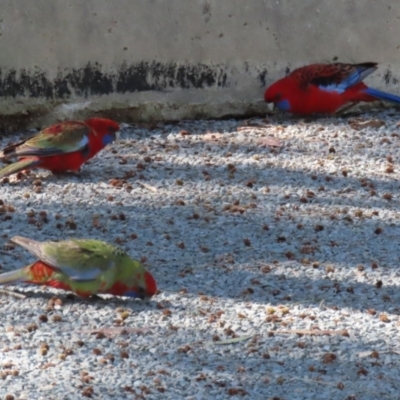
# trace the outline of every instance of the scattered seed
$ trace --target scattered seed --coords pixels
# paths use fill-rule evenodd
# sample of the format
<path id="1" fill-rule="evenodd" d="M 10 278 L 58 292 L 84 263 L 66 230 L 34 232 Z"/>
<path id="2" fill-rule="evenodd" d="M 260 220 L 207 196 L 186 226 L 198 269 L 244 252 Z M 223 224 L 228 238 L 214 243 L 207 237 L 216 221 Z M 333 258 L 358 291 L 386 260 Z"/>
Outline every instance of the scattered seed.
<path id="1" fill-rule="evenodd" d="M 249 247 L 250 245 L 251 247 L 251 243 L 249 239 L 248 238 L 244 238 L 243 241 L 244 245 Z"/>
<path id="2" fill-rule="evenodd" d="M 322 362 L 326 364 L 328 364 L 334 362 L 337 358 L 337 356 L 333 353 L 325 353 L 322 358 Z"/>

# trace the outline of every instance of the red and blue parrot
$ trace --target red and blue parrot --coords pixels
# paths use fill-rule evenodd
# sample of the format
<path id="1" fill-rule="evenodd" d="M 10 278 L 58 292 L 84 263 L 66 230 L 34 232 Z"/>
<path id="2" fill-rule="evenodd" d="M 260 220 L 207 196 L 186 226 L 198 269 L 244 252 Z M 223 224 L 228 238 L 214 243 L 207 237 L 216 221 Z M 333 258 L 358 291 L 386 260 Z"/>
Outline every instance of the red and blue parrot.
<path id="1" fill-rule="evenodd" d="M 370 102 L 378 100 L 382 100 L 400 104 L 400 97 L 368 87 L 362 82 L 366 77 L 377 69 L 377 63 L 371 62 L 356 64 L 335 63 L 331 64 L 312 64 L 294 70 L 287 76 L 275 82 L 265 90 L 264 98 L 267 103 L 273 103 L 275 107 L 282 111 L 304 115 L 317 113 L 328 114 L 333 114 L 348 108 L 359 102 Z"/>
<path id="2" fill-rule="evenodd" d="M 114 141 L 116 137 L 116 133 L 119 129 L 119 125 L 113 120 L 102 118 L 91 118 L 84 121 L 66 121 L 51 126 L 43 130 L 32 137 L 25 139 L 18 143 L 10 145 L 0 151 L 0 161 L 9 162 L 16 158 L 16 161 L 0 170 L 0 178 L 25 170 L 29 170 L 39 168 L 49 170 L 53 173 L 60 173 L 68 171 L 78 171 L 84 163 L 93 157 L 108 144 Z"/>

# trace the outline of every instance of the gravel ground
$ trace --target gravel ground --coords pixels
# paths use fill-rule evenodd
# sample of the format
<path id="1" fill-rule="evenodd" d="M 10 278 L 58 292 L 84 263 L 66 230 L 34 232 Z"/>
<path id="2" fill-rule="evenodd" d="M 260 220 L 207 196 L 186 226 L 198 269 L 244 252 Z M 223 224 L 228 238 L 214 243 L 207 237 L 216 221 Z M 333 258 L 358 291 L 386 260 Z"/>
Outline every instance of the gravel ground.
<path id="1" fill-rule="evenodd" d="M 399 184 L 400 132 L 395 111 L 387 110 L 355 117 L 308 120 L 275 117 L 245 121 L 183 121 L 177 124 L 125 127 L 120 139 L 84 167 L 80 176 L 55 177 L 39 170 L 17 181 L 15 177 L 1 184 L 0 229 L 3 245 L 0 254 L 2 272 L 30 263 L 34 259 L 23 249 L 10 246 L 6 239 L 18 234 L 42 240 L 76 237 L 91 237 L 118 243 L 147 265 L 158 281 L 160 292 L 149 303 L 127 299 L 82 300 L 64 292 L 38 287 L 5 287 L 26 296 L 22 298 L 0 294 L 0 399 L 32 399 L 161 399 L 399 399 L 400 349 L 398 341 L 400 318 Z M 7 138 L 0 141 L 2 147 L 11 140 Z"/>

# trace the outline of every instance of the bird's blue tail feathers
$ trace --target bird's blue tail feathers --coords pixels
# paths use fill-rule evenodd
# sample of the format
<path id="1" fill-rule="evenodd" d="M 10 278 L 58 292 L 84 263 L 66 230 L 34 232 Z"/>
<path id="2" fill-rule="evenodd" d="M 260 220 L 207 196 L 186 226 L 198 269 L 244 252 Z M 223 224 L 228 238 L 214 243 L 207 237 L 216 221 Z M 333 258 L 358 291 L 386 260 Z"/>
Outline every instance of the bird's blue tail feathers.
<path id="1" fill-rule="evenodd" d="M 400 104 L 400 96 L 395 95 L 391 94 L 371 88 L 367 88 L 364 92 L 378 99 L 395 103 Z"/>

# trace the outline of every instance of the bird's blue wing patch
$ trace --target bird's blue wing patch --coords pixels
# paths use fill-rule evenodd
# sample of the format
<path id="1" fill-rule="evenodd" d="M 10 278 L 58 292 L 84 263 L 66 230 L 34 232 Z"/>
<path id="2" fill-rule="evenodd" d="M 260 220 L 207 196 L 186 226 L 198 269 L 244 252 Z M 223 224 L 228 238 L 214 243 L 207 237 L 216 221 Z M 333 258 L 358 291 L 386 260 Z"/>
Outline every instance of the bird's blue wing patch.
<path id="1" fill-rule="evenodd" d="M 360 73 L 356 70 L 340 83 L 331 83 L 328 85 L 319 85 L 319 87 L 323 90 L 325 90 L 331 92 L 336 92 L 340 94 L 342 93 L 350 87 L 358 83 L 362 80 L 362 77 Z"/>
<path id="2" fill-rule="evenodd" d="M 76 269 L 65 267 L 61 267 L 60 270 L 67 275 L 68 275 L 71 280 L 78 282 L 88 281 L 92 281 L 98 278 L 98 276 L 103 272 L 99 269 L 95 268 L 85 271 L 77 271 Z"/>

